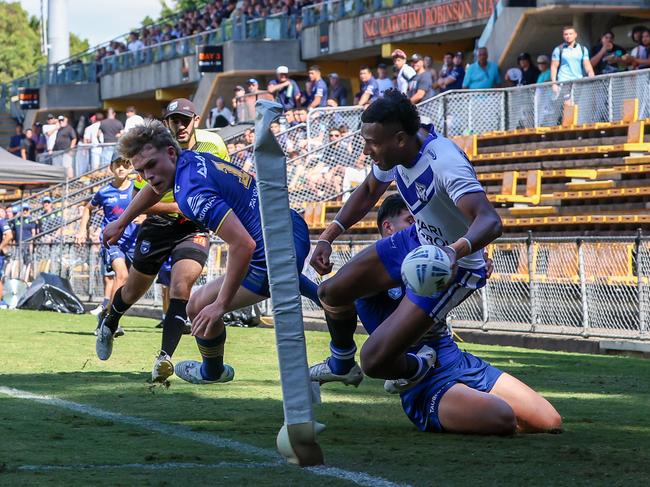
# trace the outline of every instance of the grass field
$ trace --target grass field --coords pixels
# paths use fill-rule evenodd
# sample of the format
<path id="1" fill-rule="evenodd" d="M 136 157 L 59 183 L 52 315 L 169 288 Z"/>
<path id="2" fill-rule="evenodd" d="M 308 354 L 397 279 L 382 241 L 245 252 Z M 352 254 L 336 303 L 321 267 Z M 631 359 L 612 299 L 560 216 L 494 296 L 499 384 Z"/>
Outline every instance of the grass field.
<path id="1" fill-rule="evenodd" d="M 93 317 L 19 311 L 0 311 L 0 485 L 154 485 L 159 486 L 188 485 L 355 485 L 326 471 L 307 471 L 281 464 L 274 452 L 274 438 L 283 421 L 273 329 L 230 329 L 225 359 L 235 367 L 236 377 L 232 383 L 207 387 L 192 386 L 173 377 L 170 389 L 150 389 L 146 381 L 161 337 L 152 320 L 126 317 L 123 322 L 128 334 L 117 340 L 112 360 L 101 364 L 94 355 Z M 464 344 L 461 346 L 527 382 L 550 399 L 564 417 L 565 432 L 560 435 L 519 436 L 507 438 L 420 433 L 407 420 L 396 397 L 384 394 L 381 381 L 366 379 L 358 389 L 332 384 L 322 389 L 323 404 L 316 408 L 317 419 L 328 426 L 320 438 L 328 466 L 367 474 L 364 485 L 381 485 L 381 479 L 403 485 L 647 485 L 650 473 L 650 361 L 635 358 L 594 356 Z M 326 333 L 307 332 L 310 362 L 319 360 L 326 355 L 328 339 Z M 197 357 L 193 339 L 184 336 L 175 359 Z M 70 403 L 42 399 L 43 395 L 95 408 L 80 410 Z M 19 398 L 8 394 L 9 387 L 35 395 Z"/>

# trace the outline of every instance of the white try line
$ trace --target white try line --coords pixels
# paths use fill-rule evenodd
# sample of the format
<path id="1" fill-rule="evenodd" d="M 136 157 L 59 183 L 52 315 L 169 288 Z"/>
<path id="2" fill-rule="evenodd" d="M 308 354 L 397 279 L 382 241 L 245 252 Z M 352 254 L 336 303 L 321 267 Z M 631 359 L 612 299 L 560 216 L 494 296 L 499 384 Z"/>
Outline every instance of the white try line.
<path id="1" fill-rule="evenodd" d="M 18 466 L 15 470 L 19 471 L 42 472 L 60 471 L 103 470 L 121 470 L 125 469 L 148 470 L 195 469 L 217 469 L 230 468 L 245 469 L 268 468 L 276 468 L 285 466 L 280 462 L 259 462 L 255 463 L 247 462 L 221 462 L 209 464 L 181 462 L 167 462 L 165 463 L 153 463 L 147 464 L 141 463 L 119 464 L 80 464 L 58 465 L 24 465 Z"/>
<path id="2" fill-rule="evenodd" d="M 275 451 L 258 447 L 227 438 L 223 438 L 213 434 L 194 431 L 186 427 L 162 423 L 148 419 L 124 415 L 91 406 L 57 398 L 52 396 L 37 394 L 13 388 L 0 386 L 0 393 L 13 398 L 28 400 L 47 405 L 69 410 L 119 423 L 125 424 L 192 441 L 216 447 L 259 456 L 267 459 L 267 462 L 249 462 L 253 466 L 263 466 L 267 464 L 274 466 L 286 466 L 284 462 Z M 405 484 L 397 484 L 382 478 L 361 472 L 357 472 L 333 467 L 323 466 L 319 467 L 309 467 L 302 470 L 317 475 L 337 478 L 363 486 L 374 487 L 400 487 Z"/>

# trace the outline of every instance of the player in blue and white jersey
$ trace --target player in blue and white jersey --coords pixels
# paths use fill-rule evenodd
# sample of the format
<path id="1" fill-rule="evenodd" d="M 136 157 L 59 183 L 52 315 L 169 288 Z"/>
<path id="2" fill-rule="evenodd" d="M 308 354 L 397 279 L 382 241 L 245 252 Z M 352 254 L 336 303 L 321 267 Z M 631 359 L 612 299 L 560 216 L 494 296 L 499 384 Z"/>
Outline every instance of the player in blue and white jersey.
<path id="1" fill-rule="evenodd" d="M 331 357 L 310 369 L 311 379 L 322 383 L 336 381 L 357 385 L 363 378 L 363 373 L 388 380 L 387 389 L 407 395 L 420 394 L 414 402 L 423 401 L 409 416 L 422 429 L 435 429 L 436 420 L 425 411 L 436 415 L 441 394 L 429 398 L 424 379 L 428 377 L 437 360 L 441 362 L 450 350 L 442 346 L 437 350 L 427 345 L 413 351 L 422 338 L 440 336 L 447 314 L 476 290 L 485 285 L 486 271 L 482 249 L 501 234 L 501 221 L 486 196 L 467 157 L 453 142 L 436 133 L 432 126 L 421 126 L 416 109 L 404 95 L 395 90 L 389 90 L 363 113 L 361 133 L 365 140 L 364 154 L 374 159 L 373 170 L 362 184 L 354 191 L 335 219 L 322 234 L 312 256 L 311 265 L 323 276 L 331 271 L 331 244 L 341 233 L 365 216 L 394 180 L 414 219 L 414 225 L 379 241 L 356 255 L 333 276 L 320 284 L 319 293 L 332 339 L 330 345 Z M 508 434 L 516 431 L 546 431 L 560 429 L 562 419 L 550 403 L 527 386 L 508 374 L 501 374 L 497 377 L 486 376 L 479 390 L 461 386 L 449 389 L 444 395 L 460 408 L 453 408 L 445 426 L 448 430 Z M 362 371 L 355 361 L 356 348 L 353 336 L 356 326 L 355 301 L 403 285 L 400 272 L 402 262 L 409 251 L 423 244 L 439 245 L 450 258 L 455 276 L 448 288 L 430 297 L 419 296 L 408 289 L 396 309 L 378 325 L 361 350 Z M 458 365 L 469 370 L 477 364 L 462 361 Z"/>
<path id="2" fill-rule="evenodd" d="M 166 191 L 173 189 L 175 199 L 183 216 L 203 228 L 214 232 L 228 244 L 228 258 L 225 275 L 205 285 L 191 295 L 187 308 L 188 317 L 192 320 L 192 333 L 195 337 L 203 359 L 200 363 L 192 360 L 176 363 L 175 373 L 188 382 L 203 384 L 231 381 L 234 376 L 234 368 L 222 362 L 226 333 L 222 318 L 225 313 L 260 302 L 269 297 L 269 288 L 260 215 L 257 184 L 254 177 L 231 164 L 211 154 L 191 151 L 182 151 L 175 140 L 163 125 L 155 120 L 133 129 L 119 140 L 119 152 L 131 160 L 135 168 L 150 183 L 134 199 L 133 208 L 140 211 L 155 203 Z M 298 270 L 301 271 L 310 249 L 308 229 L 304 221 L 296 212 L 292 211 L 292 223 Z M 300 289 L 302 294 L 318 302 L 315 284 L 301 274 Z"/>
<path id="3" fill-rule="evenodd" d="M 80 225 L 80 229 L 75 240 L 79 244 L 86 243 L 88 236 L 88 224 L 92 211 L 98 208 L 102 209 L 104 215 L 101 225 L 102 232 L 108 223 L 115 221 L 119 218 L 133 199 L 134 191 L 134 183 L 128 177 L 132 170 L 132 166 L 130 162 L 114 154 L 110 169 L 114 176 L 113 181 L 99 189 L 84 207 Z M 126 228 L 119 241 L 108 247 L 102 247 L 100 251 L 104 267 L 106 273 L 114 272 L 114 280 L 112 288 L 111 299 L 115 291 L 124 284 L 128 275 L 128 269 L 133 260 L 139 225 L 131 223 Z M 98 323 L 102 322 L 103 312 L 99 314 Z M 103 306 L 104 310 L 109 306 L 105 299 Z M 120 329 L 117 335 L 122 335 L 124 331 Z"/>
<path id="4" fill-rule="evenodd" d="M 5 306 L 6 304 L 3 300 L 3 279 L 6 262 L 6 258 L 9 251 L 9 247 L 13 239 L 13 233 L 6 217 L 7 216 L 4 209 L 0 207 L 0 306 Z"/>

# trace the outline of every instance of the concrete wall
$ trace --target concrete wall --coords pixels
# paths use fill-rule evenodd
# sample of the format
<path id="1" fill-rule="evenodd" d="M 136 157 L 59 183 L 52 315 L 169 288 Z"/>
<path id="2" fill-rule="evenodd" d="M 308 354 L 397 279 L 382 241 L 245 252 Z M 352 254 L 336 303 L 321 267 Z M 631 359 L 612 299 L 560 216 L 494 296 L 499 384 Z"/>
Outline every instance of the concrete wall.
<path id="1" fill-rule="evenodd" d="M 101 99 L 113 99 L 150 92 L 158 89 L 197 83 L 201 80 L 195 55 L 184 57 L 127 70 L 101 77 Z M 224 44 L 224 74 L 231 74 L 238 72 L 254 73 L 274 72 L 277 66 L 283 64 L 288 66 L 291 71 L 304 70 L 304 64 L 300 59 L 300 46 L 297 40 L 281 41 L 231 41 Z"/>
<path id="2" fill-rule="evenodd" d="M 63 109 L 67 110 L 84 109 L 95 109 L 101 106 L 99 87 L 99 83 L 78 83 L 80 84 L 58 85 L 50 85 L 42 86 L 39 91 L 40 99 L 40 111 Z"/>

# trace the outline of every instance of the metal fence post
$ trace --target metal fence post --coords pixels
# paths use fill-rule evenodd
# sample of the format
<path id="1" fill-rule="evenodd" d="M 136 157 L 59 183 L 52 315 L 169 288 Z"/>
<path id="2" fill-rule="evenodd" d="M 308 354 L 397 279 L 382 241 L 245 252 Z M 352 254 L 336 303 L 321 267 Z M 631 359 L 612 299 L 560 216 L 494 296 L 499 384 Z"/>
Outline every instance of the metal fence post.
<path id="1" fill-rule="evenodd" d="M 643 291 L 643 268 L 641 258 L 641 252 L 642 230 L 638 228 L 635 243 L 635 254 L 636 262 L 635 268 L 637 276 L 637 292 L 638 308 L 639 330 L 639 335 L 642 336 L 646 331 L 646 321 L 647 313 Z"/>
<path id="2" fill-rule="evenodd" d="M 613 123 L 614 119 L 613 106 L 613 90 L 612 85 L 613 79 L 610 75 L 610 77 L 608 77 L 608 114 L 609 118 L 608 121 Z"/>
<path id="3" fill-rule="evenodd" d="M 589 337 L 589 313 L 586 283 L 586 279 L 584 265 L 584 258 L 583 243 L 582 239 L 577 239 L 578 253 L 578 270 L 580 283 L 581 295 L 582 313 L 583 337 Z"/>
<path id="4" fill-rule="evenodd" d="M 480 290 L 481 303 L 482 311 L 482 323 L 481 330 L 487 331 L 488 327 L 489 315 L 489 306 L 487 292 L 487 284 L 482 288 Z"/>
<path id="5" fill-rule="evenodd" d="M 534 279 L 534 247 L 532 231 L 528 231 L 528 237 L 526 242 L 527 260 L 529 283 L 530 316 L 530 331 L 534 333 L 536 325 L 538 322 L 538 308 L 536 286 Z"/>

